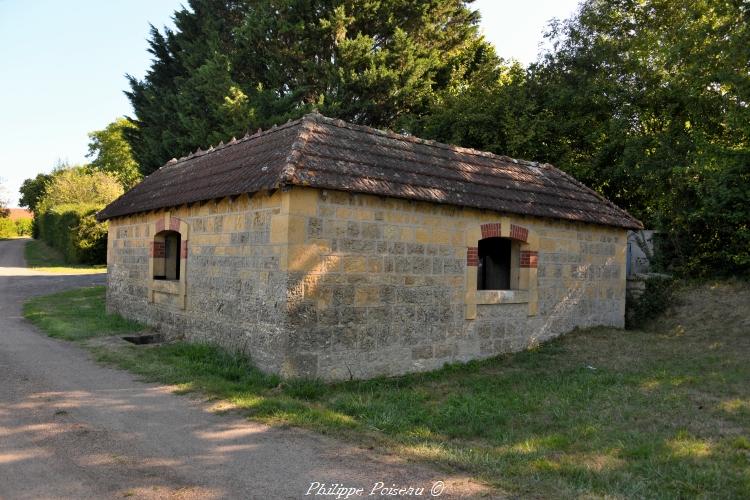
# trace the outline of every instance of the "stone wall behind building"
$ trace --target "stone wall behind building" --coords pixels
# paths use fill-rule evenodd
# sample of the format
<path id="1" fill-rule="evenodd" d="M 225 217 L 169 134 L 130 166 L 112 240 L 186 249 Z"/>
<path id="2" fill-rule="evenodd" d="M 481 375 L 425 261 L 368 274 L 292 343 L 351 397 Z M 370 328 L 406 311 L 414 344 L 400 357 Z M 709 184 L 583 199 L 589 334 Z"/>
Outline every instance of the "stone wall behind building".
<path id="1" fill-rule="evenodd" d="M 624 324 L 626 230 L 359 194 L 298 188 L 287 191 L 181 208 L 171 213 L 189 226 L 184 304 L 149 298 L 149 227 L 165 213 L 120 218 L 110 221 L 109 277 L 108 304 L 110 309 L 191 340 L 208 340 L 248 354 L 260 368 L 290 376 L 314 376 L 326 379 L 364 378 L 438 368 L 447 362 L 464 361 L 524 349 L 578 327 Z M 477 292 L 472 250 L 486 233 L 519 238 L 519 290 L 501 295 Z"/>

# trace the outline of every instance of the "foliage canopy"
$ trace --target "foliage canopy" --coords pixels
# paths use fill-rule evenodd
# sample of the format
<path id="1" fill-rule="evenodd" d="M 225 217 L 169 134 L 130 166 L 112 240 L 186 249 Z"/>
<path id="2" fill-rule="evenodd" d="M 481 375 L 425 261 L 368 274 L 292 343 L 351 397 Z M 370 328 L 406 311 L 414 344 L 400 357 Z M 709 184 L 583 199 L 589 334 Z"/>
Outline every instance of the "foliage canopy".
<path id="1" fill-rule="evenodd" d="M 577 14 L 567 21 L 552 23 L 547 36 L 553 48 L 527 69 L 516 66 L 447 96 L 417 123 L 416 133 L 444 141 L 553 163 L 630 211 L 648 226 L 661 231 L 663 256 L 673 270 L 691 275 L 746 274 L 750 269 L 750 41 L 750 7 L 746 2 L 710 0 L 589 0 L 582 3 Z"/>
<path id="2" fill-rule="evenodd" d="M 72 167 L 55 173 L 46 188 L 45 194 L 37 206 L 42 211 L 47 208 L 60 205 L 85 203 L 95 205 L 106 205 L 123 194 L 123 188 L 113 175 L 97 171 L 91 172 L 85 167 Z"/>
<path id="3" fill-rule="evenodd" d="M 584 0 L 570 20 L 552 22 L 547 35 L 550 49 L 534 64 L 525 68 L 517 63 L 506 64 L 477 31 L 478 15 L 465 0 L 192 0 L 175 14 L 175 30 L 152 28 L 149 44 L 153 62 L 143 81 L 130 76 L 127 94 L 136 112 L 130 126 L 118 120 L 118 133 L 124 135 L 144 176 L 165 163 L 169 158 L 301 115 L 315 107 L 328 116 L 508 155 L 553 163 L 616 202 L 662 234 L 663 259 L 675 271 L 691 275 L 746 274 L 750 271 L 750 48 L 750 5 L 738 0 Z"/>
<path id="4" fill-rule="evenodd" d="M 90 141 L 88 147 L 89 151 L 87 156 L 94 158 L 87 167 L 92 170 L 112 174 L 127 191 L 142 179 L 137 164 L 133 157 L 131 147 L 124 137 L 125 130 L 134 130 L 135 124 L 121 116 L 101 130 L 94 131 L 89 134 Z"/>
<path id="5" fill-rule="evenodd" d="M 21 202 L 34 210 L 33 236 L 41 238 L 52 247 L 60 251 L 67 263 L 106 263 L 107 224 L 95 221 L 95 213 L 123 193 L 123 187 L 114 175 L 93 169 L 88 166 L 69 166 L 60 164 L 51 174 L 40 174 L 34 179 L 27 179 L 21 189 L 22 196 Z"/>
<path id="6" fill-rule="evenodd" d="M 477 34 L 478 15 L 464 0 L 275 0 L 189 0 L 189 7 L 175 13 L 175 31 L 151 29 L 150 50 L 155 60 L 142 82 L 130 76 L 128 96 L 135 110 L 136 129 L 125 131 L 143 174 L 150 173 L 171 158 L 259 127 L 264 127 L 299 116 L 317 107 L 324 114 L 372 126 L 399 128 L 430 109 L 439 91 L 457 85 L 484 63 L 495 61 L 494 50 Z"/>
<path id="7" fill-rule="evenodd" d="M 28 207 L 32 212 L 36 212 L 39 203 L 45 195 L 48 184 L 54 175 L 50 174 L 39 173 L 36 177 L 24 180 L 20 189 L 20 195 L 19 204 L 23 207 Z"/>

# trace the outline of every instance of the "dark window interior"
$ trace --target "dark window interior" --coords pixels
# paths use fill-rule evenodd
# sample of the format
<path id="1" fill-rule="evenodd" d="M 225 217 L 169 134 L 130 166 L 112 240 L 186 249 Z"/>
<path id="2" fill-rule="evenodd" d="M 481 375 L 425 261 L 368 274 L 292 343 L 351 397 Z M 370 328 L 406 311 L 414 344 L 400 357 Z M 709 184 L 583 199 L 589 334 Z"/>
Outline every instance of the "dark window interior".
<path id="1" fill-rule="evenodd" d="M 173 231 L 166 231 L 157 236 L 163 236 L 164 249 L 163 256 L 159 257 L 164 260 L 158 271 L 155 265 L 155 280 L 180 280 L 180 255 L 181 237 L 180 233 Z"/>
<path id="2" fill-rule="evenodd" d="M 477 289 L 480 290 L 510 290 L 511 249 L 511 239 L 495 237 L 480 240 L 478 244 L 478 257 L 479 255 Z"/>

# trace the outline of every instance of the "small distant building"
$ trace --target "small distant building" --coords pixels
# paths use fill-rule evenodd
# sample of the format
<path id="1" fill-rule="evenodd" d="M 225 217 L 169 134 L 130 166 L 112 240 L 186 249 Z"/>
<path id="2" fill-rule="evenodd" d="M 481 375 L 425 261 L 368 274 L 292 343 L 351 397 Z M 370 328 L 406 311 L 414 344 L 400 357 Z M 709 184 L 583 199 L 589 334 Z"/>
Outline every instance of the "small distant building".
<path id="1" fill-rule="evenodd" d="M 534 163 L 381 131 L 312 114 L 296 121 L 171 161 L 101 211 L 97 218 L 109 221 L 107 310 L 145 323 L 173 337 L 210 342 L 247 354 L 261 369 L 283 375 L 342 379 L 401 374 L 528 348 L 578 327 L 601 325 L 623 327 L 625 310 L 627 230 L 642 228 L 641 222 L 552 165 Z"/>

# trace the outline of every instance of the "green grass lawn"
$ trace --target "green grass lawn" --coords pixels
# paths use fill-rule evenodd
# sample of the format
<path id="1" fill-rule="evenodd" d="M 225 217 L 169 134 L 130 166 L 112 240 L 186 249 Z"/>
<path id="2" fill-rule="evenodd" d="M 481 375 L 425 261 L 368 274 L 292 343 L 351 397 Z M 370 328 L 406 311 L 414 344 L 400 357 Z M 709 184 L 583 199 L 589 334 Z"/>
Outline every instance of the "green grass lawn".
<path id="1" fill-rule="evenodd" d="M 65 274 L 74 274 L 107 273 L 106 265 L 73 265 L 65 263 L 61 253 L 55 249 L 50 247 L 43 240 L 31 240 L 27 242 L 24 251 L 24 255 L 28 267 L 41 271 Z"/>
<path id="2" fill-rule="evenodd" d="M 143 329 L 142 325 L 105 312 L 105 286 L 96 286 L 76 289 L 50 295 L 34 297 L 24 304 L 23 312 L 25 317 L 50 336 L 67 340 L 83 340 L 98 336 L 106 336 L 139 331 Z"/>
<path id="3" fill-rule="evenodd" d="M 301 426 L 470 474 L 504 491 L 524 497 L 644 497 L 649 498 L 750 497 L 750 311 L 750 285 L 720 284 L 681 292 L 678 305 L 642 332 L 600 328 L 575 332 L 531 351 L 450 367 L 435 372 L 388 379 L 330 384 L 313 381 L 285 381 L 260 373 L 244 359 L 209 346 L 178 343 L 144 347 L 94 347 L 100 360 L 140 373 L 145 379 L 178 385 L 183 391 L 197 391 L 231 403 L 253 419 L 275 424 Z M 51 310 L 43 329 L 55 324 L 58 331 L 101 331 L 102 323 L 81 323 L 79 310 L 102 312 L 103 291 L 99 288 L 67 293 L 68 308 Z"/>

